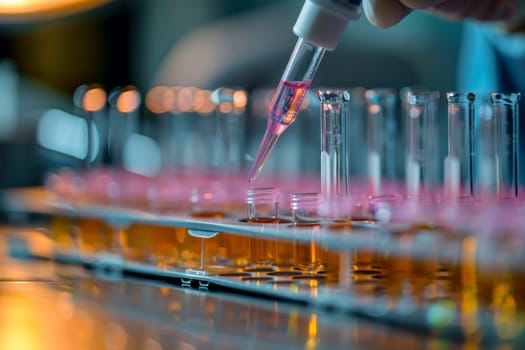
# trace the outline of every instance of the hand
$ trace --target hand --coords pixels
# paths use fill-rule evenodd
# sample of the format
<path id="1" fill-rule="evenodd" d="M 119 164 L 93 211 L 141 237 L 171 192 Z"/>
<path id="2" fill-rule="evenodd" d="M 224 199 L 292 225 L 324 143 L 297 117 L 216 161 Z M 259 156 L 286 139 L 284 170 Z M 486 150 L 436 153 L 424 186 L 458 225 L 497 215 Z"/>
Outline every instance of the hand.
<path id="1" fill-rule="evenodd" d="M 364 0 L 363 5 L 365 13 L 370 22 L 376 26 L 382 28 L 391 27 L 399 22 L 413 10 L 418 9 L 425 9 L 449 19 L 458 20 L 469 18 L 481 21 L 488 21 L 507 20 L 512 18 L 516 8 L 516 3 L 523 0 Z"/>

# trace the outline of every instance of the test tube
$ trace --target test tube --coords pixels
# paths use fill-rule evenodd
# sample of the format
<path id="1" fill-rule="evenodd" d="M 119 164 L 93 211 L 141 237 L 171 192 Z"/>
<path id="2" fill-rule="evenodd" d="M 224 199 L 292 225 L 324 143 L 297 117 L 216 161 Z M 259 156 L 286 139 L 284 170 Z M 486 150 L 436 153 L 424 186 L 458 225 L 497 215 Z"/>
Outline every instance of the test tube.
<path id="1" fill-rule="evenodd" d="M 245 111 L 247 103 L 247 95 L 245 90 L 237 88 L 222 87 L 213 91 L 211 98 L 216 106 L 217 129 L 217 134 L 220 151 L 219 158 L 220 160 L 219 169 L 222 179 L 227 189 L 233 191 L 239 187 L 235 180 L 235 175 L 239 174 L 242 168 L 242 154 L 244 147 L 245 123 Z"/>
<path id="2" fill-rule="evenodd" d="M 368 145 L 367 156 L 367 160 L 369 191 L 372 195 L 381 195 L 384 190 L 382 182 L 386 179 L 392 182 L 398 177 L 399 171 L 397 151 L 398 146 L 397 141 L 399 134 L 398 130 L 400 126 L 396 119 L 396 95 L 393 89 L 384 88 L 378 89 L 367 90 L 365 94 L 367 105 L 368 118 L 367 123 L 367 141 Z"/>
<path id="3" fill-rule="evenodd" d="M 399 92 L 400 107 L 401 115 L 402 115 L 401 122 L 402 126 L 401 127 L 401 140 L 399 141 L 401 145 L 399 149 L 403 151 L 407 155 L 408 139 L 408 125 L 406 115 L 407 117 L 409 105 L 408 102 L 408 97 L 410 93 L 427 91 L 429 90 L 421 86 L 406 86 L 401 88 Z"/>
<path id="4" fill-rule="evenodd" d="M 226 193 L 224 189 L 220 184 L 215 183 L 207 186 L 201 186 L 192 188 L 190 196 L 191 210 L 191 215 L 196 218 L 208 218 L 219 219 L 224 217 L 224 208 L 223 208 L 226 196 Z"/>
<path id="5" fill-rule="evenodd" d="M 256 223 L 278 223 L 279 221 L 278 215 L 279 209 L 279 190 L 273 187 L 265 187 L 263 188 L 256 188 L 248 189 L 246 198 L 247 208 L 247 222 Z"/>
<path id="6" fill-rule="evenodd" d="M 194 116 L 191 112 L 193 107 L 195 89 L 189 87 L 177 86 L 172 86 L 168 94 L 173 94 L 174 103 L 170 112 L 174 115 L 165 121 L 170 124 L 165 126 L 164 133 L 167 133 L 167 139 L 164 147 L 168 147 L 167 154 L 167 163 L 168 167 L 179 171 L 190 166 L 196 156 L 191 141 L 196 139 L 190 126 L 194 125 Z M 210 112 L 214 109 L 210 106 Z"/>
<path id="7" fill-rule="evenodd" d="M 491 93 L 491 100 L 494 109 L 495 127 L 495 150 L 497 174 L 496 185 L 498 198 L 503 199 L 508 199 L 518 197 L 518 147 L 519 143 L 518 132 L 519 128 L 518 124 L 518 120 L 520 93 Z"/>
<path id="8" fill-rule="evenodd" d="M 433 196 L 437 185 L 437 176 L 438 172 L 437 163 L 437 154 L 438 150 L 437 143 L 437 131 L 435 119 L 439 94 L 436 90 L 429 92 L 409 92 L 407 98 L 407 117 L 408 137 L 406 167 L 406 189 L 408 197 L 414 199 L 422 196 L 426 197 Z"/>
<path id="9" fill-rule="evenodd" d="M 198 219 L 220 219 L 224 217 L 224 204 L 226 195 L 223 187 L 219 184 L 214 183 L 207 186 L 194 187 L 191 192 L 190 198 L 191 208 L 191 217 Z M 200 270 L 211 270 L 219 266 L 219 262 L 223 262 L 227 259 L 224 255 L 225 247 L 224 237 L 220 234 L 210 236 L 197 234 L 198 231 L 187 230 L 190 235 L 200 241 Z"/>
<path id="10" fill-rule="evenodd" d="M 86 155 L 84 159 L 84 168 L 89 169 L 92 165 L 103 161 L 105 148 L 106 131 L 105 122 L 106 92 L 102 87 L 96 84 L 85 84 L 78 87 L 75 92 L 73 97 L 73 101 L 78 113 L 85 119 L 86 125 Z"/>
<path id="11" fill-rule="evenodd" d="M 352 150 L 352 154 L 349 158 L 349 176 L 358 179 L 365 179 L 366 177 L 366 126 L 366 89 L 362 87 L 356 87 L 349 90 L 351 98 L 349 105 L 349 115 L 347 128 L 349 143 L 349 149 Z"/>
<path id="12" fill-rule="evenodd" d="M 348 196 L 349 192 L 348 150 L 347 124 L 348 110 L 348 103 L 350 99 L 350 95 L 348 91 L 342 90 L 322 89 L 318 91 L 318 96 L 320 100 L 321 126 L 321 194 L 326 197 L 337 196 Z"/>
<path id="13" fill-rule="evenodd" d="M 474 159 L 474 108 L 475 94 L 471 92 L 466 93 L 458 92 L 447 92 L 446 96 L 448 103 L 448 153 L 444 163 L 444 179 L 445 193 L 449 200 L 455 201 L 461 198 L 468 198 L 474 195 L 473 167 Z"/>
<path id="14" fill-rule="evenodd" d="M 279 223 L 279 192 L 276 188 L 270 187 L 265 188 L 258 188 L 248 189 L 246 198 L 247 208 L 247 217 L 246 221 L 250 223 Z M 251 260 L 257 270 L 262 269 L 272 269 L 276 260 L 277 252 L 277 243 L 275 239 L 251 237 L 249 241 Z"/>
<path id="15" fill-rule="evenodd" d="M 477 165 L 477 177 L 479 180 L 479 189 L 481 198 L 491 198 L 496 192 L 495 141 L 495 130 L 494 111 L 492 107 L 489 103 L 482 103 L 479 108 L 477 128 L 476 147 L 479 154 Z"/>
<path id="16" fill-rule="evenodd" d="M 126 144 L 129 138 L 138 128 L 138 110 L 141 100 L 141 96 L 135 87 L 131 86 L 127 86 L 123 88 L 121 87 L 114 88 L 108 95 L 108 101 L 111 107 L 110 111 L 109 120 L 108 151 L 113 165 L 117 167 L 122 167 L 124 161 Z"/>
<path id="17" fill-rule="evenodd" d="M 321 197 L 319 193 L 293 193 L 291 196 L 292 222 L 294 226 L 305 227 L 319 226 L 320 222 L 319 208 L 321 201 Z"/>
<path id="18" fill-rule="evenodd" d="M 295 268 L 312 273 L 322 270 L 325 264 L 324 259 L 325 252 L 321 244 L 315 241 L 313 237 L 314 233 L 317 232 L 320 226 L 321 216 L 319 212 L 321 201 L 321 195 L 318 193 L 293 193 L 291 196 L 292 219 L 293 227 L 302 228 L 311 228 L 307 231 L 310 235 L 310 242 L 295 242 L 294 246 L 295 254 Z"/>
<path id="19" fill-rule="evenodd" d="M 145 104 L 148 111 L 155 117 L 154 120 L 157 129 L 156 136 L 161 148 L 162 156 L 163 170 L 167 170 L 174 166 L 174 132 L 172 125 L 174 117 L 172 114 L 175 106 L 176 98 L 175 90 L 167 86 L 158 85 L 151 88 L 147 93 L 145 97 Z"/>

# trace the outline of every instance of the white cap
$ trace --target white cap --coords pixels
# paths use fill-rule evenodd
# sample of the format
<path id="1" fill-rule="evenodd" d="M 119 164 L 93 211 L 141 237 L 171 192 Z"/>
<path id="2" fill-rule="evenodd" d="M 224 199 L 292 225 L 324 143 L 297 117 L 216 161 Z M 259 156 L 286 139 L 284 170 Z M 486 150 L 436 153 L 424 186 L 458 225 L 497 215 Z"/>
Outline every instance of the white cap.
<path id="1" fill-rule="evenodd" d="M 349 0 L 345 1 L 337 0 L 306 0 L 304 4 L 297 20 L 293 28 L 294 33 L 299 37 L 311 43 L 331 51 L 335 49 L 340 38 L 350 20 L 357 20 L 359 17 L 359 8 L 360 0 Z"/>

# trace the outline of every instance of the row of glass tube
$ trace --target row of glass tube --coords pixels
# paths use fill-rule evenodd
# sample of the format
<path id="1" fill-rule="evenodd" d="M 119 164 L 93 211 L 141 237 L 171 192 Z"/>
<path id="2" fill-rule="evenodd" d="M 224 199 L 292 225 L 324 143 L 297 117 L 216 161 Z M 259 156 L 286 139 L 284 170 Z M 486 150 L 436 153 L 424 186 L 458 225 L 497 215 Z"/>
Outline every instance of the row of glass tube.
<path id="1" fill-rule="evenodd" d="M 518 112 L 519 93 L 491 93 L 490 103 L 482 104 L 475 113 L 475 93 L 447 92 L 448 112 L 448 153 L 444 160 L 444 186 L 440 186 L 438 141 L 440 137 L 436 118 L 439 93 L 435 91 L 425 91 L 407 90 L 404 101 L 406 117 L 402 123 L 395 117 L 395 92 L 390 89 L 366 90 L 367 112 L 367 145 L 366 149 L 368 193 L 374 196 L 397 194 L 409 198 L 443 199 L 454 200 L 477 197 L 514 198 L 518 196 L 518 161 L 519 157 Z M 347 124 L 352 112 L 349 108 L 350 95 L 348 91 L 326 89 L 318 91 L 321 104 L 321 179 L 323 194 L 345 196 L 352 192 L 348 169 L 348 159 L 353 156 L 349 142 Z M 405 161 L 405 186 L 399 183 L 403 170 L 399 166 L 404 155 Z M 405 143 L 404 151 L 400 146 Z"/>
<path id="2" fill-rule="evenodd" d="M 396 111 L 397 93 L 392 89 L 376 89 L 366 90 L 364 98 L 367 112 L 366 126 L 359 131 L 366 131 L 366 147 L 357 148 L 354 139 L 356 135 L 355 122 L 357 111 L 351 106 L 351 100 L 361 96 L 352 96 L 347 90 L 321 89 L 316 91 L 320 102 L 321 127 L 321 194 L 345 196 L 352 192 L 365 192 L 375 196 L 393 194 L 410 197 L 434 197 L 454 199 L 478 196 L 496 196 L 500 198 L 516 197 L 518 193 L 518 111 L 519 93 L 502 94 L 494 93 L 490 95 L 491 102 L 481 104 L 476 114 L 474 102 L 477 96 L 473 93 L 447 92 L 446 96 L 448 104 L 448 153 L 444 160 L 444 186 L 440 186 L 438 142 L 440 138 L 437 117 L 438 92 L 406 89 L 401 93 L 405 118 L 398 118 Z M 198 137 L 208 148 L 198 157 L 210 157 L 219 151 L 224 154 L 211 162 L 213 170 L 231 173 L 241 172 L 244 122 L 237 114 L 223 110 L 215 122 L 217 124 L 210 127 L 219 133 L 212 137 Z M 136 111 L 140 102 L 138 91 L 131 89 L 124 89 L 112 94 L 115 111 L 125 115 L 120 126 L 111 127 L 116 132 L 107 140 L 118 164 L 126 136 L 130 133 L 130 121 L 136 124 L 137 120 L 129 115 Z M 104 107 L 105 96 L 94 98 L 101 89 L 82 86 L 75 96 L 75 105 L 87 113 L 96 113 Z M 366 163 L 360 164 L 367 169 L 367 189 L 355 188 L 351 181 L 350 164 L 361 152 L 366 153 Z M 189 136 L 173 134 L 178 131 L 162 123 L 160 141 L 168 158 L 173 157 L 173 152 L 191 152 L 185 148 L 175 147 L 173 141 Z M 235 95 L 242 91 L 246 106 L 246 94 L 241 90 L 221 88 L 212 93 L 217 106 L 227 105 L 235 106 Z M 85 159 L 92 159 L 91 150 Z M 362 93 L 360 89 L 355 89 L 356 94 Z"/>

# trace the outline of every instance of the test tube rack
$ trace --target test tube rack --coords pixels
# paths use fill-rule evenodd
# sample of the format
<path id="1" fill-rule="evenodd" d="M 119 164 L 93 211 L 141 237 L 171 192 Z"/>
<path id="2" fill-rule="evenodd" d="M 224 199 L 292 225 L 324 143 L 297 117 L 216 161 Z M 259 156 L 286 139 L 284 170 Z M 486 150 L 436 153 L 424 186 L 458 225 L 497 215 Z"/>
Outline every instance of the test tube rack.
<path id="1" fill-rule="evenodd" d="M 525 308 L 521 287 L 525 282 L 522 265 L 523 251 L 495 245 L 492 240 L 477 236 L 457 228 L 451 233 L 450 228 L 425 226 L 408 227 L 367 222 L 355 223 L 347 232 L 320 227 L 310 228 L 295 228 L 286 223 L 274 224 L 255 224 L 242 222 L 242 213 L 232 213 L 221 219 L 195 218 L 183 213 L 164 214 L 128 208 L 99 205 L 78 205 L 53 196 L 41 189 L 7 191 L 2 197 L 3 207 L 7 213 L 37 214 L 47 220 L 47 228 L 41 231 L 50 238 L 52 249 L 43 250 L 18 242 L 11 247 L 11 254 L 20 258 L 35 258 L 82 266 L 105 278 L 119 278 L 129 276 L 168 282 L 176 286 L 207 291 L 219 290 L 252 295 L 303 304 L 340 314 L 356 315 L 414 330 L 464 341 L 474 338 L 481 342 L 496 343 L 522 343 L 525 335 L 525 325 L 518 321 L 523 319 Z M 124 231 L 137 226 L 152 228 L 151 235 L 155 235 L 155 228 L 181 228 L 185 234 L 205 244 L 226 234 L 232 237 L 272 240 L 289 248 L 294 244 L 308 246 L 312 244 L 322 245 L 333 263 L 328 269 L 314 273 L 287 268 L 253 270 L 238 268 L 189 268 L 175 264 L 161 264 L 151 255 L 147 258 L 138 258 L 127 255 L 125 249 L 116 252 L 109 247 L 101 247 L 87 251 L 74 242 L 74 236 L 70 245 L 58 242 L 52 221 L 61 217 L 71 228 L 70 235 L 79 236 L 77 222 L 89 220 Z M 377 273 L 356 270 L 356 260 L 361 256 L 374 256 L 380 259 Z M 390 265 L 397 266 L 393 273 Z M 202 249 L 200 255 L 208 254 Z M 99 239 L 105 239 L 100 232 Z"/>

